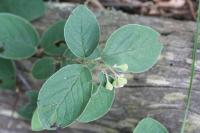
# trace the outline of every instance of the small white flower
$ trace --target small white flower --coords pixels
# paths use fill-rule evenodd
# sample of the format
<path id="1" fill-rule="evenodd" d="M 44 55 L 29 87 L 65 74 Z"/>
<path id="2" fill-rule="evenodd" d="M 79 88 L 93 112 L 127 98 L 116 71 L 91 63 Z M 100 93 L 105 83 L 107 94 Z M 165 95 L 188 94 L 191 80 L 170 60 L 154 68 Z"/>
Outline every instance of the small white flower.
<path id="1" fill-rule="evenodd" d="M 108 79 L 106 85 L 106 89 L 107 89 L 111 91 L 113 90 L 113 86 L 109 81 Z"/>
<path id="2" fill-rule="evenodd" d="M 126 64 L 116 65 L 116 63 L 113 67 L 122 71 L 125 72 L 128 70 L 128 65 Z"/>
<path id="3" fill-rule="evenodd" d="M 127 80 L 128 79 L 124 78 L 124 76 L 119 76 L 118 78 L 114 80 L 113 85 L 115 88 L 118 88 L 125 87 L 123 86 L 127 84 Z"/>

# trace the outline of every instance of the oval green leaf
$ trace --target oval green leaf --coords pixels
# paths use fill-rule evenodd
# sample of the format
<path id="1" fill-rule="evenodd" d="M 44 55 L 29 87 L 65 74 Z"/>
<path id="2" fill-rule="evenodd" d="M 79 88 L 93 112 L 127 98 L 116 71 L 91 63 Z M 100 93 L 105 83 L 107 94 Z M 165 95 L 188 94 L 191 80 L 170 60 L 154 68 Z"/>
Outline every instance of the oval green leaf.
<path id="1" fill-rule="evenodd" d="M 71 124 L 72 123 L 78 118 L 85 108 L 91 96 L 92 90 L 92 77 L 90 71 L 85 67 L 81 65 L 75 64 L 73 65 L 69 65 L 62 68 L 54 74 L 43 84 L 42 88 L 39 93 L 38 102 L 38 112 L 42 125 L 45 129 L 50 129 L 54 127 L 65 127 Z"/>
<path id="2" fill-rule="evenodd" d="M 89 57 L 86 58 L 92 60 L 97 58 L 101 56 L 101 50 L 98 46 Z"/>
<path id="3" fill-rule="evenodd" d="M 32 131 L 40 131 L 44 130 L 42 126 L 41 121 L 40 121 L 37 109 L 36 109 L 34 113 L 33 112 L 33 116 L 31 122 L 31 127 Z"/>
<path id="4" fill-rule="evenodd" d="M 32 20 L 36 19 L 40 17 L 44 14 L 45 9 L 44 2 L 41 0 L 0 0 L 0 12 L 5 12 L 15 14 L 24 18 L 31 21 Z"/>
<path id="5" fill-rule="evenodd" d="M 39 79 L 41 80 L 46 79 L 52 75 L 55 71 L 54 59 L 53 58 L 45 57 L 44 58 L 37 60 L 33 66 L 32 70 L 32 74 L 34 78 Z"/>
<path id="6" fill-rule="evenodd" d="M 77 57 L 70 51 L 71 50 L 67 48 L 64 53 L 63 55 L 66 59 L 70 60 L 71 59 L 76 59 Z"/>
<path id="7" fill-rule="evenodd" d="M 66 21 L 62 20 L 57 22 L 56 23 L 49 27 L 47 31 L 42 35 L 41 41 L 40 43 L 42 48 L 43 48 L 45 53 L 49 55 L 61 55 L 63 54 L 67 47 L 67 46 L 65 42 L 64 35 L 64 28 L 65 22 Z"/>
<path id="8" fill-rule="evenodd" d="M 0 58 L 0 89 L 10 89 L 14 90 L 15 89 L 16 81 L 16 76 L 15 67 L 14 63 L 10 60 Z"/>
<path id="9" fill-rule="evenodd" d="M 99 42 L 100 30 L 98 23 L 95 16 L 94 15 L 86 6 L 82 5 L 81 5 L 74 9 L 73 11 L 69 17 L 65 25 L 64 32 L 65 39 L 70 50 L 78 57 L 84 58 L 90 56 L 93 52 L 97 46 Z"/>
<path id="10" fill-rule="evenodd" d="M 71 50 L 67 48 L 64 53 L 63 56 L 64 58 L 65 56 L 65 59 L 62 63 L 62 67 L 67 66 L 65 65 L 76 64 L 79 63 L 77 61 L 77 57 L 70 51 Z"/>
<path id="11" fill-rule="evenodd" d="M 36 31 L 29 22 L 22 18 L 17 16 L 5 13 L 1 13 L 0 16 L 0 22 L 1 26 L 0 31 L 0 57 L 8 59 L 24 59 L 32 56 L 36 51 L 36 50 L 38 43 L 38 35 Z"/>
<path id="12" fill-rule="evenodd" d="M 73 64 L 77 64 L 78 63 L 72 60 L 66 60 L 62 62 L 61 67 L 62 67 Z"/>
<path id="13" fill-rule="evenodd" d="M 168 133 L 167 129 L 159 122 L 151 118 L 145 118 L 139 122 L 137 126 L 133 132 L 134 133 Z"/>
<path id="14" fill-rule="evenodd" d="M 148 27 L 134 24 L 130 24 L 124 26 L 120 28 L 111 35 L 106 44 L 106 46 L 104 50 L 103 51 L 102 57 L 106 64 L 112 66 L 116 64 L 116 65 L 127 64 L 128 66 L 128 71 L 136 73 L 143 72 L 147 70 L 153 66 L 156 62 L 157 61 L 160 54 L 163 46 L 162 45 L 159 41 L 159 33 L 152 29 Z"/>
<path id="15" fill-rule="evenodd" d="M 37 106 L 37 103 L 38 91 L 28 91 L 30 92 L 26 92 L 26 96 L 28 97 L 28 102 L 29 100 L 28 104 L 24 105 L 21 105 L 21 106 L 18 111 L 18 114 L 22 116 L 25 120 L 31 120 L 32 117 L 35 110 Z"/>
<path id="16" fill-rule="evenodd" d="M 111 91 L 107 89 L 102 85 L 99 85 L 96 91 L 93 91 L 93 93 L 85 109 L 81 115 L 78 119 L 79 122 L 90 122 L 98 119 L 104 116 L 110 109 L 113 103 L 115 95 L 115 89 L 114 89 Z"/>

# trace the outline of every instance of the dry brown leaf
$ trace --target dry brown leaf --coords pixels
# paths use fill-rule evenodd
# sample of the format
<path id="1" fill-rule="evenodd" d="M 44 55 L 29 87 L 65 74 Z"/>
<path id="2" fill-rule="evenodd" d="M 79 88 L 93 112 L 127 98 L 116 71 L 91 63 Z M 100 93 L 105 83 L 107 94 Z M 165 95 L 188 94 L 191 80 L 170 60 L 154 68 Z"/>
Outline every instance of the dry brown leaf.
<path id="1" fill-rule="evenodd" d="M 100 0 L 86 0 L 87 5 L 88 4 L 92 4 L 90 5 L 97 9 L 102 10 L 104 10 L 105 9 L 103 5 L 98 1 Z"/>
<path id="2" fill-rule="evenodd" d="M 161 0 L 157 0 L 155 1 L 157 6 L 163 8 L 180 8 L 184 6 L 186 2 L 186 0 L 173 0 L 165 1 Z"/>

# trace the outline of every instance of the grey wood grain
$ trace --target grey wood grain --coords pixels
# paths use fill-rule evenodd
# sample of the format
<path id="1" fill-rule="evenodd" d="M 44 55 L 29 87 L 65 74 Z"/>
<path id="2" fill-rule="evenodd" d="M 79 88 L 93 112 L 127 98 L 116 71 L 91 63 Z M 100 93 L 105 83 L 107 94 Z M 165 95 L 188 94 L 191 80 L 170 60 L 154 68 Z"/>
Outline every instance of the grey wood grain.
<path id="1" fill-rule="evenodd" d="M 127 75 L 129 78 L 128 85 L 117 90 L 117 95 L 112 110 L 104 117 L 97 121 L 86 124 L 75 124 L 60 132 L 67 133 L 131 133 L 132 129 L 136 126 L 137 122 L 143 118 L 143 117 L 150 116 L 162 122 L 168 129 L 170 133 L 179 133 L 184 111 L 184 100 L 187 92 L 187 88 L 190 76 L 190 70 L 193 42 L 193 33 L 195 29 L 195 23 L 188 21 L 179 21 L 170 19 L 153 17 L 135 16 L 128 15 L 121 12 L 113 11 L 104 11 L 95 13 L 100 23 L 102 32 L 101 37 L 101 44 L 104 44 L 111 33 L 116 29 L 123 25 L 131 23 L 146 25 L 152 27 L 161 33 L 160 40 L 164 43 L 164 48 L 161 56 L 157 64 L 147 72 L 141 74 Z M 0 133 L 30 133 L 30 126 L 16 115 L 11 121 L 8 113 L 12 108 L 12 104 L 15 100 L 14 93 L 8 92 L 0 92 Z M 194 81 L 194 85 L 192 101 L 187 126 L 187 133 L 200 133 L 200 57 L 200 51 L 198 48 L 198 57 L 195 80 Z M 51 24 L 58 20 L 67 18 L 74 6 L 75 5 L 65 4 L 60 5 L 56 4 L 48 5 L 48 9 L 45 16 L 33 23 L 41 33 Z M 11 127 L 7 129 L 8 123 L 12 121 Z M 24 101 L 22 97 L 20 101 Z"/>

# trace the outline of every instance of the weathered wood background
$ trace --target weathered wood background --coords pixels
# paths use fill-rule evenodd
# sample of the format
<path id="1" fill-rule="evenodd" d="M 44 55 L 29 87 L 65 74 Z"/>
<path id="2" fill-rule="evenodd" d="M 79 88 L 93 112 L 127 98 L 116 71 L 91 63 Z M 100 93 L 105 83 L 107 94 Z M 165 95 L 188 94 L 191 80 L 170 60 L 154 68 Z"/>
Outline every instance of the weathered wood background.
<path id="1" fill-rule="evenodd" d="M 193 33 L 195 29 L 195 23 L 187 21 L 179 21 L 168 19 L 152 17 L 133 16 L 114 11 L 103 11 L 101 12 L 95 12 L 101 25 L 102 34 L 101 39 L 101 43 L 105 43 L 110 34 L 116 29 L 123 25 L 130 23 L 140 24 L 150 26 L 152 27 L 161 33 L 161 40 L 164 44 L 164 48 L 161 56 L 157 64 L 152 69 L 147 72 L 140 74 L 129 75 L 129 81 L 127 86 L 117 90 L 117 94 L 115 102 L 112 109 L 106 116 L 99 120 L 88 124 L 75 124 L 60 132 L 67 133 L 131 133 L 132 129 L 136 126 L 137 122 L 143 118 L 143 117 L 150 116 L 162 122 L 168 129 L 170 133 L 179 133 L 184 111 L 184 100 L 186 96 L 188 83 L 189 82 L 192 51 L 193 43 Z M 12 106 L 16 100 L 16 94 L 11 92 L 0 92 L 0 133 L 31 133 L 30 126 L 14 113 L 12 120 L 11 118 Z M 200 59 L 197 62 L 196 76 L 194 82 L 193 96 L 187 126 L 187 133 L 200 133 Z M 49 5 L 45 16 L 42 18 L 34 22 L 34 24 L 40 32 L 44 31 L 48 26 L 58 20 L 67 18 L 74 6 L 75 5 L 63 4 L 62 5 L 56 4 Z M 198 57 L 200 57 L 200 52 L 198 48 Z"/>

